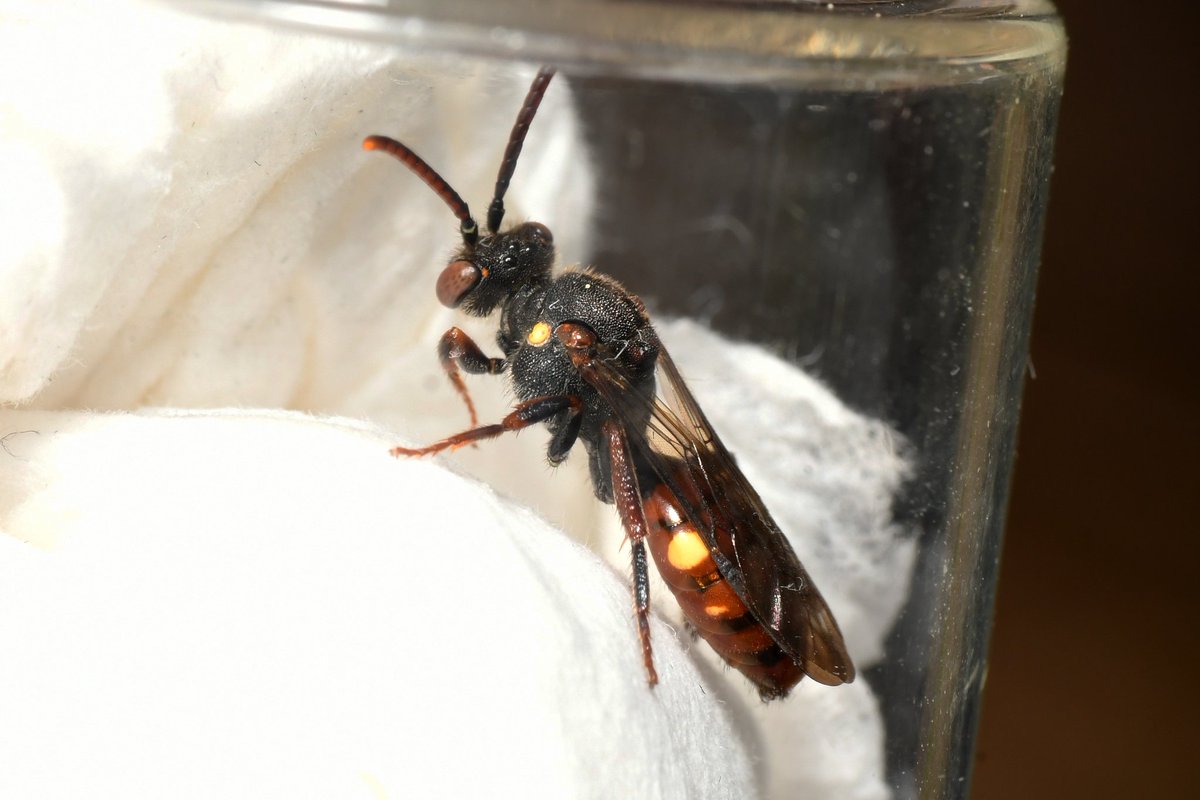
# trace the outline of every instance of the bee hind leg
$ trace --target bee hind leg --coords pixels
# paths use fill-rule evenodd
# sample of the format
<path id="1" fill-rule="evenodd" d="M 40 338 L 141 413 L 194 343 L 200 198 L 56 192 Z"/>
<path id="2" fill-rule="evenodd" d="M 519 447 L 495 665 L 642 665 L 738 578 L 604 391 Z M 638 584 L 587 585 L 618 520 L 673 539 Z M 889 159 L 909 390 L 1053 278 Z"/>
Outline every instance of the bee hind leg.
<path id="1" fill-rule="evenodd" d="M 603 423 L 602 430 L 608 444 L 614 501 L 631 547 L 632 565 L 632 585 L 634 606 L 648 684 L 652 687 L 657 684 L 658 679 L 653 660 L 649 623 L 650 598 L 648 565 L 645 544 L 647 530 L 636 472 L 632 463 L 624 430 L 617 422 L 610 420 Z"/>

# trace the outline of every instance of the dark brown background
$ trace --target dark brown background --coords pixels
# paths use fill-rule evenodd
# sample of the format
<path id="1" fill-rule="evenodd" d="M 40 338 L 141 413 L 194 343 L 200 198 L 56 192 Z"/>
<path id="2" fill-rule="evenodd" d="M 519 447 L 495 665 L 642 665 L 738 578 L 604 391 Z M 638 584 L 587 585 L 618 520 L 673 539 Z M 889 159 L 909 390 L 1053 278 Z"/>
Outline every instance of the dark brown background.
<path id="1" fill-rule="evenodd" d="M 1070 36 L 1068 68 L 1032 344 L 1035 379 L 1027 381 L 972 797 L 976 800 L 1060 798 L 1200 798 L 1200 723 L 1197 588 L 1200 583 L 1199 469 L 1200 439 L 1196 313 L 1200 306 L 1197 254 L 1200 132 L 1194 107 L 1200 102 L 1200 15 L 1191 0 L 1145 3 L 1057 0 Z"/>

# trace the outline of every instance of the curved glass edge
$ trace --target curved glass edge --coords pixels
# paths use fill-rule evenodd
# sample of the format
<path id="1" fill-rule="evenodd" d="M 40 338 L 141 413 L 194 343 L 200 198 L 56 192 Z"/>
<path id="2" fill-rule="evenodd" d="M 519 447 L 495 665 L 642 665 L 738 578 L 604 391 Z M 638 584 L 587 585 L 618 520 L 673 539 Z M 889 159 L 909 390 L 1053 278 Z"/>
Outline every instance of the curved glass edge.
<path id="1" fill-rule="evenodd" d="M 996 73 L 1062 67 L 1066 38 L 1053 6 L 1043 0 L 1002 3 L 959 0 L 937 4 L 903 4 L 914 8 L 911 14 L 863 12 L 873 6 L 854 4 L 855 14 L 823 11 L 821 6 L 656 2 L 641 0 L 562 0 L 549 4 L 527 0 L 444 3 L 440 0 L 194 0 L 173 5 L 211 15 L 259 21 L 341 36 L 386 42 L 421 51 L 437 51 L 556 64 L 575 71 L 662 78 L 683 77 L 717 83 L 747 82 L 819 84 L 836 62 L 838 87 L 874 90 L 907 85 L 942 85 L 983 80 Z"/>

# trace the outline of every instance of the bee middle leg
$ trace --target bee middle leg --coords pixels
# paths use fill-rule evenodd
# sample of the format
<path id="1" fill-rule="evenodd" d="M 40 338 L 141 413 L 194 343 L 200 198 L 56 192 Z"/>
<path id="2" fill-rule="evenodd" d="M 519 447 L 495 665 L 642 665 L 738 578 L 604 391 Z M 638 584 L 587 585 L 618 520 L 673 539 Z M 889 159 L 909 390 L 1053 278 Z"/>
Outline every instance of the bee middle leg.
<path id="1" fill-rule="evenodd" d="M 582 400 L 574 395 L 547 395 L 533 398 L 520 404 L 499 423 L 474 428 L 454 435 L 422 448 L 393 447 L 389 452 L 396 457 L 405 456 L 416 457 L 434 454 L 446 450 L 454 450 L 482 440 L 494 438 L 504 433 L 518 431 L 535 424 L 546 421 L 558 414 L 568 412 L 574 417 L 580 416 L 584 408 Z"/>

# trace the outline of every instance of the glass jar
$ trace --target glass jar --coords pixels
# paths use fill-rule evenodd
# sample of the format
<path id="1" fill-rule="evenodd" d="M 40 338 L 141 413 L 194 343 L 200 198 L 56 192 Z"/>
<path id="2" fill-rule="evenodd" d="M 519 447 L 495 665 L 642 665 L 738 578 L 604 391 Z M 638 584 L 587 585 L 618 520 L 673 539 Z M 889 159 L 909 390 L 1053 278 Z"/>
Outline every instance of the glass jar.
<path id="1" fill-rule="evenodd" d="M 587 148 L 587 171 L 563 241 L 563 260 L 596 266 L 642 297 L 698 397 L 760 490 L 782 523 L 800 519 L 796 546 L 842 623 L 859 668 L 858 705 L 821 712 L 844 689 L 802 684 L 792 697 L 765 708 L 734 698 L 756 722 L 770 796 L 865 787 L 863 797 L 966 798 L 985 662 L 1065 56 L 1062 23 L 1045 0 L 950 0 L 791 2 L 626 0 L 337 2 L 210 0 L 188 6 L 397 47 L 416 61 L 500 76 L 541 64 L 554 66 L 570 91 L 574 133 Z M 555 518 L 554 497 L 591 494 L 584 472 L 558 484 L 469 456 L 465 466 Z M 805 779 L 828 750 L 811 750 L 813 739 L 835 753 L 857 753 L 844 768 L 874 773 L 845 781 Z M 293 404 L 311 410 L 361 413 L 362 407 L 317 399 Z M 553 197 L 525 203 L 557 232 Z M 429 194 L 414 178 L 394 191 L 419 197 Z M 487 118 L 499 149 L 508 123 Z M 420 134 L 385 130 L 421 151 Z M 587 538 L 587 524 L 558 519 Z M 447 390 L 417 385 L 445 402 Z M 452 182 L 455 165 L 437 164 Z"/>

